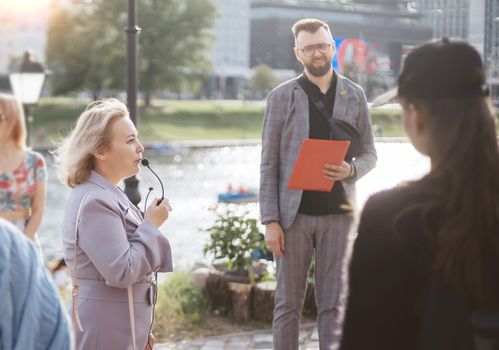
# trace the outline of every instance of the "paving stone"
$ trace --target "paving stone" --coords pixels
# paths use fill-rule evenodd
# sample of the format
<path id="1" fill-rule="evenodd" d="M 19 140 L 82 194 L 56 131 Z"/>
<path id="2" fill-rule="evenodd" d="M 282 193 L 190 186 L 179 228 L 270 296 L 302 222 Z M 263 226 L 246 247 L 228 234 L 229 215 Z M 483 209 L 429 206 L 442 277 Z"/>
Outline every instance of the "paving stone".
<path id="1" fill-rule="evenodd" d="M 270 332 L 270 334 L 266 333 L 261 333 L 263 334 L 256 334 L 253 336 L 253 340 L 255 343 L 264 342 L 268 342 L 273 343 L 273 336 Z"/>
<path id="2" fill-rule="evenodd" d="M 248 336 L 242 336 L 244 337 L 236 336 L 232 337 L 230 337 L 230 338 L 227 345 L 234 346 L 246 346 L 250 344 L 251 342 L 251 338 Z"/>
<path id="3" fill-rule="evenodd" d="M 201 339 L 190 341 L 184 341 L 173 344 L 157 344 L 154 349 L 161 350 L 244 350 L 258 349 L 259 350 L 272 350 L 273 346 L 273 339 L 271 330 L 263 332 L 259 330 L 254 332 L 246 332 L 242 334 L 229 334 L 220 336 L 215 338 Z M 319 350 L 318 335 L 316 324 L 308 324 L 301 327 L 300 332 L 300 349 L 305 350 Z"/>
<path id="4" fill-rule="evenodd" d="M 173 350 L 175 349 L 175 345 L 158 345 L 154 347 L 156 348 L 154 349 L 161 350 Z"/>
<path id="5" fill-rule="evenodd" d="M 304 344 L 302 343 L 310 337 L 310 330 L 306 329 L 307 330 L 300 330 L 299 337 L 299 344 Z"/>
<path id="6" fill-rule="evenodd" d="M 272 349 L 273 347 L 273 342 L 269 342 L 266 341 L 262 342 L 255 342 L 253 346 L 253 349 Z"/>
<path id="7" fill-rule="evenodd" d="M 225 345 L 225 341 L 221 340 L 207 340 L 203 347 L 204 350 L 204 347 L 210 347 L 219 349 L 223 349 Z"/>
<path id="8" fill-rule="evenodd" d="M 319 339 L 318 331 L 317 328 L 314 328 L 314 329 L 310 337 L 310 339 L 314 341 L 318 341 Z"/>
<path id="9" fill-rule="evenodd" d="M 308 347 L 319 347 L 320 345 L 318 341 L 310 341 L 305 345 Z"/>
<path id="10" fill-rule="evenodd" d="M 247 350 L 252 348 L 249 343 L 245 345 L 235 345 L 232 343 L 230 343 L 226 345 L 225 349 L 236 350 Z"/>
<path id="11" fill-rule="evenodd" d="M 197 339 L 195 340 L 194 340 L 186 342 L 187 344 L 192 345 L 203 345 L 205 344 L 207 340 L 205 339 Z"/>

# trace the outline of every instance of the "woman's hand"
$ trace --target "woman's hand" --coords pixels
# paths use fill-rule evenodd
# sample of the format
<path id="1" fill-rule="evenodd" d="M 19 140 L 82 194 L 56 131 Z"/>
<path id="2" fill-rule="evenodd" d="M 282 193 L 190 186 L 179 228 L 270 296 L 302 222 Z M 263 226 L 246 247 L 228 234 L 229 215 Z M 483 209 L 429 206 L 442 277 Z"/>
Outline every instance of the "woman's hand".
<path id="1" fill-rule="evenodd" d="M 148 342 L 146 346 L 145 350 L 153 350 L 155 343 L 155 338 L 151 332 L 148 337 Z"/>
<path id="2" fill-rule="evenodd" d="M 171 209 L 170 204 L 168 199 L 164 198 L 158 206 L 159 197 L 155 199 L 150 205 L 147 209 L 144 215 L 144 219 L 150 222 L 158 228 L 167 220 L 169 213 Z"/>

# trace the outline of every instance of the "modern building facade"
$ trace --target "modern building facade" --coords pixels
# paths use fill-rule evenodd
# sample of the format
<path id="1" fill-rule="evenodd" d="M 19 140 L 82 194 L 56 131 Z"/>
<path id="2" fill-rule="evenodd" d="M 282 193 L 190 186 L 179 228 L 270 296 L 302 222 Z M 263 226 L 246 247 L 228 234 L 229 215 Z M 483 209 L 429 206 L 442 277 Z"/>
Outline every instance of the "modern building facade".
<path id="1" fill-rule="evenodd" d="M 218 8 L 218 16 L 213 29 L 214 41 L 211 58 L 213 69 L 213 74 L 208 83 L 206 91 L 210 98 L 238 98 L 249 75 L 250 39 L 250 0 L 216 0 L 216 4 Z"/>
<path id="2" fill-rule="evenodd" d="M 450 37 L 464 39 L 474 46 L 481 54 L 488 72 L 489 82 L 492 86 L 493 98 L 497 98 L 499 92 L 497 88 L 499 84 L 499 0 L 416 0 L 414 3 L 415 8 L 423 14 L 423 21 L 433 29 L 433 38 Z"/>
<path id="3" fill-rule="evenodd" d="M 470 0 L 415 0 L 415 8 L 423 15 L 422 22 L 433 29 L 433 38 L 452 37 L 457 38 L 468 39 L 470 19 Z"/>
<path id="4" fill-rule="evenodd" d="M 499 99 L 499 24 L 499 0 L 485 0 L 484 33 L 484 58 L 488 71 L 489 81 L 492 86 L 492 90 L 493 98 L 497 100 Z"/>
<path id="5" fill-rule="evenodd" d="M 432 29 L 421 22 L 421 15 L 404 1 L 354 1 L 350 2 L 329 0 L 304 0 L 300 1 L 286 0 L 253 0 L 251 11 L 251 66 L 264 63 L 275 69 L 301 71 L 301 65 L 296 60 L 293 54 L 294 41 L 290 29 L 293 23 L 299 19 L 309 17 L 325 20 L 330 26 L 336 42 L 336 55 L 335 68 L 343 74 L 357 70 L 357 82 L 366 88 L 367 92 L 374 94 L 369 87 L 376 79 L 382 90 L 384 85 L 390 85 L 399 70 L 402 59 L 410 48 L 432 38 Z"/>

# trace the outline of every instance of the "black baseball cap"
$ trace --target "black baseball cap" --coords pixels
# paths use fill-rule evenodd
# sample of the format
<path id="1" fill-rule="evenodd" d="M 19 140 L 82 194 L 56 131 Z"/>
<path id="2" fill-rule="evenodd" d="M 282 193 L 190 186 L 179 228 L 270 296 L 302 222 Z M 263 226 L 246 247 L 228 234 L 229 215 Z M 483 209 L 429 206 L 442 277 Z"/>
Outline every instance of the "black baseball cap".
<path id="1" fill-rule="evenodd" d="M 380 106 L 400 97 L 419 99 L 423 100 L 449 98 L 460 98 L 482 96 L 488 96 L 489 90 L 486 80 L 485 72 L 481 57 L 475 48 L 463 41 L 444 38 L 440 40 L 426 43 L 418 47 L 408 54 L 403 64 L 402 70 L 398 77 L 398 86 L 375 98 L 372 103 L 373 107 Z"/>

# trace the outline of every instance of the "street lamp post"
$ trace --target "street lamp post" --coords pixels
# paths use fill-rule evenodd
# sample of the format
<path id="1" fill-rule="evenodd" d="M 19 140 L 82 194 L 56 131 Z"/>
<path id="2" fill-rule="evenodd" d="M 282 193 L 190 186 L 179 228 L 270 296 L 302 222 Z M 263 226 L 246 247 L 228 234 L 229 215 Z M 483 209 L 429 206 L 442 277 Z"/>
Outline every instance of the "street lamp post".
<path id="1" fill-rule="evenodd" d="M 15 96 L 23 105 L 25 113 L 27 136 L 27 145 L 31 146 L 31 124 L 33 119 L 30 112 L 30 107 L 38 103 L 47 72 L 41 63 L 36 60 L 31 53 L 27 51 L 24 54 L 22 58 L 15 61 L 11 67 L 9 78 L 12 89 Z"/>
<path id="2" fill-rule="evenodd" d="M 136 5 L 135 0 L 128 0 L 128 25 L 125 30 L 127 38 L 126 74 L 127 90 L 127 104 L 132 122 L 133 122 L 138 129 L 138 115 L 137 100 L 138 82 L 138 72 L 137 68 L 138 54 L 137 50 L 138 38 L 141 29 L 136 24 L 137 20 Z M 125 179 L 125 193 L 131 202 L 136 206 L 137 206 L 141 198 L 138 189 L 138 180 L 136 176 L 132 176 L 132 177 Z"/>

